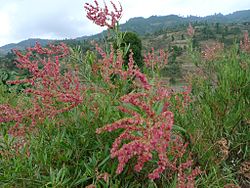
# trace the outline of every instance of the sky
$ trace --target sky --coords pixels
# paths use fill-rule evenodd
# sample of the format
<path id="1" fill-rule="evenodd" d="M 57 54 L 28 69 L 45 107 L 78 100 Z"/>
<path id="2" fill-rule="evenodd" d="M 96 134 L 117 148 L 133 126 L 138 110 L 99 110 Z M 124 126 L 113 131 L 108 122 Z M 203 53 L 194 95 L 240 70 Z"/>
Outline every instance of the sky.
<path id="1" fill-rule="evenodd" d="M 74 38 L 82 36 L 95 34 L 105 29 L 94 24 L 86 18 L 86 13 L 83 7 L 85 2 L 92 3 L 94 0 L 0 0 L 0 46 L 10 43 L 16 43 L 29 38 L 59 39 Z M 125 23 L 129 18 L 136 17 L 149 17 L 153 15 L 164 15 L 175 14 L 181 16 L 190 16 L 188 15 L 201 16 L 212 15 L 216 13 L 228 14 L 240 10 L 245 10 L 250 9 L 250 0 L 150 0 L 120 0 L 120 2 L 123 7 L 123 15 L 120 23 Z M 114 3 L 118 3 L 118 0 L 113 0 Z M 99 0 L 100 4 L 102 4 L 103 0 Z M 106 5 L 110 5 L 108 0 Z"/>

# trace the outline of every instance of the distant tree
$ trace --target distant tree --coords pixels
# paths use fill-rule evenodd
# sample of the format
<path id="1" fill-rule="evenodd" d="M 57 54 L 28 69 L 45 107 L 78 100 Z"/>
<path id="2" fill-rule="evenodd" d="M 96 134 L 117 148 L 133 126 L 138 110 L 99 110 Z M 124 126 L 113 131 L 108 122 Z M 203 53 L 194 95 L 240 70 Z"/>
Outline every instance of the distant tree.
<path id="1" fill-rule="evenodd" d="M 0 58 L 0 69 L 1 67 L 9 70 L 13 70 L 16 69 L 15 58 L 15 54 L 12 52 L 8 52 L 7 55 L 4 56 Z"/>
<path id="2" fill-rule="evenodd" d="M 217 34 L 220 33 L 220 24 L 218 23 L 217 22 L 215 28 L 216 26 L 216 32 Z"/>
<path id="3" fill-rule="evenodd" d="M 165 32 L 163 38 L 167 39 L 168 35 L 167 32 Z"/>
<path id="4" fill-rule="evenodd" d="M 230 30 L 230 34 L 238 35 L 241 34 L 241 31 L 239 27 L 235 27 Z"/>
<path id="5" fill-rule="evenodd" d="M 129 45 L 129 50 L 132 50 L 133 54 L 133 56 L 134 60 L 138 67 L 142 68 L 143 66 L 143 59 L 141 51 L 142 51 L 142 44 L 141 40 L 137 34 L 133 32 L 126 32 L 125 37 L 124 35 L 123 41 L 121 45 L 121 47 L 126 47 L 124 46 Z M 125 64 L 127 65 L 129 61 L 129 53 L 130 55 L 129 51 L 124 57 Z M 116 49 L 118 48 L 114 42 L 114 48 Z"/>
<path id="6" fill-rule="evenodd" d="M 223 32 L 222 35 L 221 42 L 224 43 L 225 41 L 225 34 Z"/>
<path id="7" fill-rule="evenodd" d="M 228 26 L 225 26 L 225 27 L 224 31 L 225 35 L 229 35 L 228 34 L 229 29 Z"/>
<path id="8" fill-rule="evenodd" d="M 181 35 L 181 40 L 185 40 L 184 34 Z"/>
<path id="9" fill-rule="evenodd" d="M 172 43 L 175 39 L 173 35 L 172 34 L 171 38 Z"/>
<path id="10" fill-rule="evenodd" d="M 215 37 L 215 35 L 210 26 L 206 23 L 203 29 L 202 28 L 202 33 L 204 37 L 205 40 L 210 39 L 214 39 Z"/>
<path id="11" fill-rule="evenodd" d="M 153 36 L 154 35 L 156 36 L 159 35 L 166 33 L 165 32 L 165 30 L 163 29 L 159 29 L 158 31 L 154 32 Z"/>

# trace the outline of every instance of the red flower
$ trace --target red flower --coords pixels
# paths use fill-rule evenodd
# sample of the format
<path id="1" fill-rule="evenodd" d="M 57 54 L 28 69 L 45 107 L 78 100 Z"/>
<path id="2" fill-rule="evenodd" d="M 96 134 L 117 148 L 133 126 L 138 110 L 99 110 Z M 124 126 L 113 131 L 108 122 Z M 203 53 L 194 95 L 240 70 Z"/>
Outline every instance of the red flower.
<path id="1" fill-rule="evenodd" d="M 121 4 L 120 7 L 119 11 L 115 4 L 111 1 L 110 1 L 112 5 L 114 10 L 110 11 L 107 6 L 105 2 L 105 4 L 104 8 L 101 8 L 98 3 L 97 0 L 94 0 L 95 5 L 92 5 L 88 3 L 85 4 L 84 8 L 86 9 L 87 13 L 87 18 L 94 22 L 96 24 L 102 27 L 105 26 L 106 26 L 111 29 L 114 28 L 116 23 L 120 20 L 122 12 L 122 8 Z"/>
<path id="2" fill-rule="evenodd" d="M 7 105 L 0 105 L 0 123 L 13 121 L 17 124 L 8 130 L 10 134 L 17 137 L 24 136 L 27 131 L 31 132 L 35 127 L 36 124 L 48 117 L 52 118 L 61 113 L 69 110 L 75 107 L 82 102 L 82 88 L 79 81 L 77 71 L 69 71 L 63 74 L 60 71 L 60 58 L 67 56 L 69 53 L 68 47 L 64 44 L 56 45 L 58 46 L 51 45 L 47 48 L 42 48 L 40 44 L 36 44 L 35 47 L 27 49 L 27 53 L 23 55 L 20 51 L 15 50 L 17 57 L 17 67 L 28 70 L 31 76 L 27 79 L 10 81 L 7 83 L 14 84 L 29 83 L 31 86 L 23 91 L 31 95 L 30 100 L 32 104 L 28 109 L 25 109 L 25 104 L 19 104 L 14 108 Z"/>
<path id="3" fill-rule="evenodd" d="M 194 37 L 193 36 L 195 32 L 194 28 L 192 27 L 191 23 L 189 23 L 189 27 L 187 29 L 187 33 L 190 37 Z"/>

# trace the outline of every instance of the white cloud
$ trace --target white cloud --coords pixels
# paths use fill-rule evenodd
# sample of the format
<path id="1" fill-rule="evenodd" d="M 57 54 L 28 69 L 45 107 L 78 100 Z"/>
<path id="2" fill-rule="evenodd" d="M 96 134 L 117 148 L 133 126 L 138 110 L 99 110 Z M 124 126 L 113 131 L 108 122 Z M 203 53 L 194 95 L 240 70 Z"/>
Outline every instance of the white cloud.
<path id="1" fill-rule="evenodd" d="M 0 28 L 1 35 L 6 36 L 4 35 L 8 35 L 8 33 L 9 33 L 11 29 L 10 27 L 10 23 L 9 18 L 7 14 L 3 13 L 0 12 L 0 20 L 1 30 Z"/>
<path id="2" fill-rule="evenodd" d="M 124 0 L 123 4 L 124 4 L 125 13 L 123 20 L 127 20 L 128 18 L 141 16 L 148 17 L 152 15 L 165 15 L 174 14 L 183 16 L 192 15 L 203 16 L 210 15 L 215 13 L 219 13 L 228 14 L 238 10 L 243 10 L 250 9 L 250 0 L 155 0 L 151 1 L 141 0 Z"/>
<path id="3" fill-rule="evenodd" d="M 0 46 L 2 42 L 3 43 L 7 43 L 11 38 L 12 30 L 12 26 L 11 17 L 10 15 L 14 13 L 16 9 L 16 8 L 15 4 L 11 3 L 7 4 L 2 4 L 2 7 L 0 9 Z"/>
<path id="4" fill-rule="evenodd" d="M 1 7 L 0 8 L 0 46 L 12 42 L 17 42 L 29 38 L 41 38 L 56 39 L 73 38 L 85 35 L 89 35 L 94 34 L 101 31 L 103 29 L 93 24 L 85 17 L 84 7 L 84 1 L 80 0 L 76 0 L 73 2 L 69 0 L 12 0 L 1 2 L 4 0 L 0 0 Z"/>

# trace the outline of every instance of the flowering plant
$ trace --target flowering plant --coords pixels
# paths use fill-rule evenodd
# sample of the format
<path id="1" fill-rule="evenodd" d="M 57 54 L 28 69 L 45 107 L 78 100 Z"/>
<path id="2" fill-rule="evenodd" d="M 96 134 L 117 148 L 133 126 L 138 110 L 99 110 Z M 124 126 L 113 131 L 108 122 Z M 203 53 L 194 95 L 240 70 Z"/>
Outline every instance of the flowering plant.
<path id="1" fill-rule="evenodd" d="M 116 138 L 112 146 L 111 153 L 111 158 L 117 157 L 119 162 L 116 172 L 118 175 L 123 171 L 124 167 L 133 157 L 137 157 L 137 162 L 134 167 L 135 171 L 140 172 L 143 168 L 145 163 L 157 160 L 158 167 L 148 174 L 148 177 L 153 180 L 159 178 L 161 174 L 167 169 L 180 174 L 180 187 L 186 186 L 186 184 L 193 184 L 194 178 L 201 172 L 197 169 L 189 176 L 189 180 L 186 181 L 186 176 L 185 169 L 191 168 L 192 160 L 188 160 L 188 165 L 182 164 L 180 160 L 186 152 L 187 143 L 185 143 L 181 136 L 173 132 L 174 122 L 174 114 L 170 111 L 170 107 L 175 105 L 169 101 L 173 96 L 172 91 L 162 87 L 157 87 L 150 85 L 145 74 L 144 74 L 135 66 L 133 58 L 133 51 L 130 52 L 128 67 L 124 68 L 124 63 L 122 59 L 122 51 L 118 48 L 116 53 L 111 45 L 109 54 L 105 52 L 97 45 L 96 49 L 103 58 L 99 60 L 100 66 L 100 72 L 104 80 L 109 84 L 111 75 L 117 75 L 122 80 L 132 79 L 135 78 L 139 80 L 139 84 L 143 89 L 135 90 L 128 94 L 122 96 L 120 100 L 123 105 L 119 106 L 120 111 L 129 115 L 129 116 L 97 129 L 95 133 L 99 134 L 107 131 L 110 132 L 120 129 L 124 129 L 121 135 Z M 120 13 L 113 4 L 117 16 L 112 12 L 112 24 L 107 23 L 107 16 L 111 15 L 106 5 L 104 9 L 100 9 L 98 4 L 95 0 L 96 7 L 89 4 L 84 5 L 87 10 L 87 17 L 99 26 L 107 26 L 111 29 L 114 29 L 116 18 L 120 18 Z M 152 52 L 145 55 L 145 59 L 146 65 L 158 70 L 167 64 L 168 53 L 162 50 L 158 53 L 160 57 L 156 56 L 153 48 Z M 189 90 L 184 92 L 183 103 L 180 97 L 175 99 L 180 103 L 182 107 L 188 103 L 188 98 Z"/>
<path id="2" fill-rule="evenodd" d="M 144 61 L 147 68 L 148 70 L 149 68 L 152 72 L 156 71 L 157 73 L 162 69 L 168 64 L 168 52 L 161 49 L 159 50 L 158 54 L 156 54 L 154 48 L 152 48 L 151 51 L 146 54 L 144 54 Z"/>
<path id="3" fill-rule="evenodd" d="M 250 52 L 250 41 L 248 36 L 248 32 L 246 32 L 244 33 L 244 37 L 243 41 L 240 41 L 240 48 L 243 50 L 241 51 Z"/>
<path id="4" fill-rule="evenodd" d="M 34 48 L 27 48 L 27 52 L 24 56 L 20 51 L 15 50 L 15 54 L 17 55 L 17 67 L 21 69 L 27 69 L 30 75 L 27 79 L 8 81 L 7 84 L 19 84 L 26 83 L 30 86 L 23 91 L 31 96 L 30 101 L 32 104 L 28 109 L 22 109 L 27 105 L 19 104 L 16 108 L 4 104 L 0 106 L 1 111 L 0 114 L 0 123 L 13 121 L 16 122 L 15 126 L 9 129 L 9 133 L 15 136 L 25 136 L 25 133 L 29 132 L 34 129 L 36 124 L 47 118 L 52 118 L 61 113 L 69 110 L 75 107 L 83 101 L 82 94 L 82 87 L 79 81 L 77 71 L 68 70 L 63 74 L 60 69 L 60 59 L 68 55 L 69 51 L 68 47 L 63 43 L 57 46 L 51 45 L 47 48 L 42 48 L 40 44 L 36 44 Z M 31 120 L 28 124 L 27 120 Z"/>
<path id="5" fill-rule="evenodd" d="M 122 12 L 123 10 L 121 4 L 119 10 L 116 5 L 111 1 L 110 1 L 112 5 L 114 10 L 110 11 L 108 7 L 105 2 L 104 8 L 101 8 L 98 3 L 97 0 L 94 0 L 95 5 L 92 5 L 88 3 L 85 4 L 84 8 L 86 9 L 87 13 L 87 18 L 91 20 L 96 24 L 102 27 L 105 26 L 106 26 L 111 29 L 113 29 L 121 17 L 122 16 Z"/>
<path id="6" fill-rule="evenodd" d="M 120 98 L 123 105 L 118 108 L 125 113 L 130 115 L 130 117 L 126 117 L 115 122 L 98 129 L 95 131 L 99 134 L 106 131 L 110 132 L 119 129 L 124 129 L 123 133 L 114 141 L 111 151 L 111 157 L 113 158 L 117 157 L 119 162 L 116 172 L 118 175 L 122 172 L 126 163 L 135 156 L 137 156 L 137 162 L 134 167 L 135 171 L 140 172 L 146 162 L 152 161 L 157 153 L 158 163 L 157 161 L 158 167 L 151 172 L 148 176 L 151 179 L 159 178 L 161 173 L 162 173 L 167 169 L 177 172 L 179 170 L 178 165 L 178 160 L 182 158 L 186 151 L 187 143 L 184 142 L 179 135 L 173 133 L 174 119 L 174 114 L 169 109 L 170 104 L 169 99 L 171 98 L 172 92 L 162 87 L 154 91 L 150 90 L 139 93 L 131 93 Z M 196 170 L 197 176 L 200 171 Z M 181 175 L 186 174 L 181 171 Z M 187 168 L 192 165 L 185 167 Z"/>

